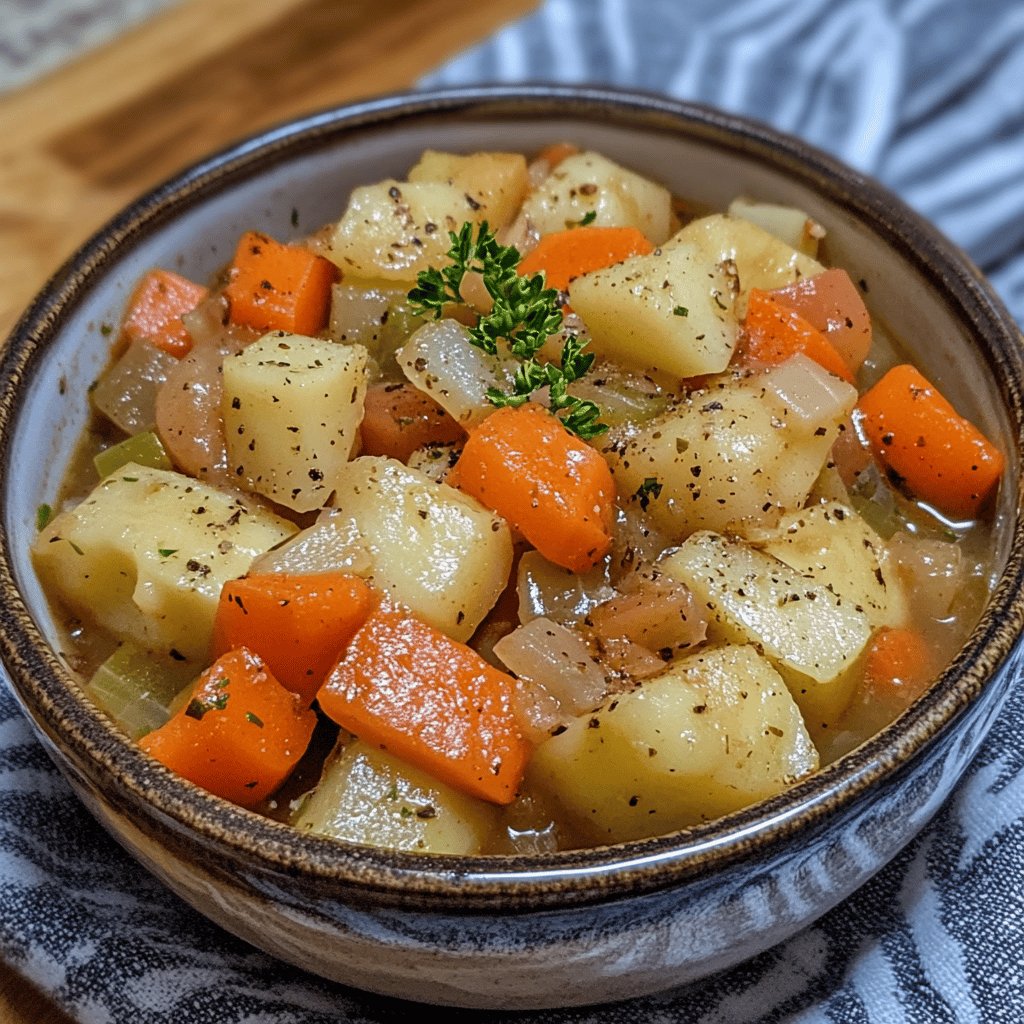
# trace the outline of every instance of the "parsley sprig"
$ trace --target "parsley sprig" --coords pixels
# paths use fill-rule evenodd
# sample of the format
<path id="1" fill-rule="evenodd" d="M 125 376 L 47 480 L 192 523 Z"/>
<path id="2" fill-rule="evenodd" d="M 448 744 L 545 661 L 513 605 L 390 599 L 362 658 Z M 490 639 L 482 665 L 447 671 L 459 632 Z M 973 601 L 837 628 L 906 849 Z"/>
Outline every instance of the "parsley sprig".
<path id="1" fill-rule="evenodd" d="M 440 269 L 432 267 L 418 274 L 416 286 L 408 293 L 414 315 L 439 319 L 446 304 L 462 304 L 461 286 L 466 273 L 478 273 L 493 303 L 491 312 L 480 317 L 478 323 L 469 329 L 470 342 L 492 356 L 498 354 L 498 341 L 504 339 L 510 352 L 523 361 L 514 374 L 511 394 L 492 387 L 487 392 L 487 399 L 497 407 L 523 405 L 534 391 L 548 386 L 550 409 L 560 417 L 565 427 L 585 440 L 607 431 L 608 426 L 597 421 L 601 413 L 596 403 L 569 395 L 568 386 L 582 377 L 593 363 L 594 355 L 581 352 L 586 343 L 569 334 L 563 345 L 561 365 L 541 362 L 535 357 L 548 338 L 562 327 L 557 290 L 546 287 L 543 274 L 524 276 L 516 273 L 521 257 L 516 247 L 500 245 L 486 221 L 480 224 L 474 240 L 472 223 L 466 222 L 458 233 L 449 232 L 452 245 L 448 253 L 451 263 Z"/>

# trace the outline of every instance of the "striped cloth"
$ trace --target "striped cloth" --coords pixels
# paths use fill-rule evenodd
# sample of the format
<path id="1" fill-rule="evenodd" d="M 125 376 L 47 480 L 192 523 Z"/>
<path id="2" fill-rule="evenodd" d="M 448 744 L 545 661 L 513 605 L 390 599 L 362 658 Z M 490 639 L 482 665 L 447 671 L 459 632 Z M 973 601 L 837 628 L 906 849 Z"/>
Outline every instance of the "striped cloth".
<path id="1" fill-rule="evenodd" d="M 656 90 L 752 115 L 805 138 L 887 183 L 964 247 L 989 275 L 1019 320 L 1024 320 L 1024 5 L 1017 0 L 661 0 L 549 0 L 538 12 L 432 74 L 424 85 L 541 80 L 612 83 Z M 614 1007 L 510 1015 L 444 1011 L 448 1020 L 505 1024 L 782 1024 L 1018 1024 L 1024 1013 L 1024 693 L 1009 703 L 968 776 L 931 827 L 873 881 L 814 925 L 783 945 L 706 982 Z M 54 771 L 5 688 L 0 685 L 0 951 L 81 1021 L 210 1024 L 380 1024 L 407 1020 L 423 1011 L 319 981 L 252 950 L 181 905 L 98 831 Z"/>

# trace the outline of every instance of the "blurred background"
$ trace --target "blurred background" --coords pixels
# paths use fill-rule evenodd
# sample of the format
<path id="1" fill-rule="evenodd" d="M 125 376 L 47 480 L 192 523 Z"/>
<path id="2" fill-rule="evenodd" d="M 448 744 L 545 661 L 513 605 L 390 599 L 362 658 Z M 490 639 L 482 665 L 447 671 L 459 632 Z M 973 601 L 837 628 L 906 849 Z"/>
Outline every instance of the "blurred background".
<path id="1" fill-rule="evenodd" d="M 818 145 L 888 185 L 945 231 L 983 267 L 1019 322 L 1024 321 L 1024 2 L 1015 0 L 465 0 L 3 0 L 0 45 L 0 335 L 4 336 L 41 284 L 105 220 L 144 190 L 215 149 L 283 119 L 348 100 L 412 87 L 523 81 L 602 82 L 656 91 L 762 119 Z M 0 1019 L 6 1022 L 254 1020 L 284 1024 L 315 1019 L 378 1020 L 375 1011 L 249 950 L 187 912 L 97 831 L 57 777 L 0 684 Z M 937 825 L 873 883 L 814 929 L 701 992 L 702 1021 L 1017 1021 L 1024 996 L 1024 896 L 1007 892 L 1006 880 L 1024 869 L 1023 699 L 1004 713 L 974 772 Z M 159 992 L 132 989 L 129 977 L 96 962 L 95 951 L 119 928 L 118 941 L 144 964 L 173 937 L 179 957 Z M 247 998 L 253 1016 L 220 1016 L 180 967 L 200 963 L 219 991 Z M 81 831 L 80 855 L 71 863 L 54 858 L 27 821 L 45 818 Z M 651 1006 L 572 1020 L 650 1020 Z M 147 932 L 121 895 L 130 891 L 155 914 Z"/>

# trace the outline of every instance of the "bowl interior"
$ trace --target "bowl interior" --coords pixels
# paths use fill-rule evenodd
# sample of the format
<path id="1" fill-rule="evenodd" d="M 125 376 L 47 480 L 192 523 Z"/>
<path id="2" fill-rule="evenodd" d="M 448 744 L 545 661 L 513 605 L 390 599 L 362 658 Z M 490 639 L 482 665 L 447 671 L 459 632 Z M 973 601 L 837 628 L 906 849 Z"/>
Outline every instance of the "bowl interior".
<path id="1" fill-rule="evenodd" d="M 20 326 L 8 356 L 12 415 L 3 420 L 6 461 L 3 519 L 7 559 L 29 614 L 48 643 L 59 652 L 62 635 L 29 562 L 38 505 L 53 500 L 88 414 L 87 387 L 107 362 L 110 325 L 116 324 L 133 283 L 148 268 L 159 264 L 203 281 L 230 258 L 239 233 L 253 227 L 285 240 L 339 217 L 353 186 L 404 174 L 425 148 L 468 152 L 487 148 L 533 152 L 551 141 L 566 140 L 598 151 L 704 205 L 722 209 L 738 194 L 800 207 L 827 227 L 829 260 L 865 283 L 868 304 L 964 414 L 1000 442 L 1008 457 L 1008 476 L 1000 498 L 996 564 L 1001 570 L 1020 538 L 1017 509 L 1020 361 L 1010 320 L 954 249 L 880 189 L 814 152 L 755 125 L 665 101 L 590 91 L 478 92 L 383 101 L 309 119 L 216 157 L 139 202 L 83 249 Z M 827 786 L 852 784 L 865 767 L 855 759 L 795 794 L 791 807 Z M 105 729 L 127 773 L 142 760 L 131 745 L 111 737 L 101 715 L 85 708 L 76 714 L 96 734 Z M 46 674 L 33 683 L 53 703 L 78 701 L 61 677 Z M 683 846 L 723 840 L 729 828 L 695 830 Z M 779 802 L 736 825 L 737 830 L 778 819 Z M 1004 585 L 1000 615 L 1016 599 Z M 668 845 L 637 844 L 655 855 Z M 615 858 L 597 851 L 590 862 Z"/>

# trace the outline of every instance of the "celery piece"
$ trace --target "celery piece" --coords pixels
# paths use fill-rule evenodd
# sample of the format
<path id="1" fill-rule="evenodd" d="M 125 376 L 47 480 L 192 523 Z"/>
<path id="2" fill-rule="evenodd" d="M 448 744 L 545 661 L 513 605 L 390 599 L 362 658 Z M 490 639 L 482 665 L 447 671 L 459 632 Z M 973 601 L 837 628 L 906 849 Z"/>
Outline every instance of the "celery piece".
<path id="1" fill-rule="evenodd" d="M 94 465 L 99 476 L 102 480 L 126 464 L 133 462 L 153 469 L 172 470 L 173 466 L 159 437 L 153 431 L 144 431 L 131 437 L 98 453 L 94 458 Z"/>
<path id="2" fill-rule="evenodd" d="M 193 683 L 202 666 L 149 651 L 127 640 L 119 646 L 96 671 L 87 685 L 87 691 L 100 708 L 113 718 L 134 740 L 164 724 L 170 716 L 176 697 Z"/>

